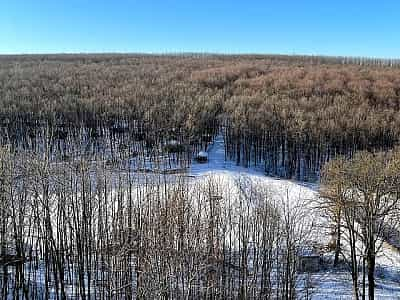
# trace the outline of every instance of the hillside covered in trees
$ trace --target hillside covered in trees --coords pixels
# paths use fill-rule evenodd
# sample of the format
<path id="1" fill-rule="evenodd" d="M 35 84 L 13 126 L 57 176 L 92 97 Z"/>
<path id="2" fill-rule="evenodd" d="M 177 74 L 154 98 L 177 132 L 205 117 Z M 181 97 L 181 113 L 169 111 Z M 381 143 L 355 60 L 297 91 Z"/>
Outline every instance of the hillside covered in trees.
<path id="1" fill-rule="evenodd" d="M 131 55 L 99 54 L 95 55 L 38 55 L 0 56 L 0 299 L 319 299 L 366 298 L 399 296 L 400 248 L 400 74 L 399 61 L 340 57 L 233 55 Z M 280 181 L 267 175 L 288 179 Z"/>
<path id="2" fill-rule="evenodd" d="M 122 148 L 128 158 L 159 147 L 169 154 L 175 153 L 174 159 L 187 165 L 195 152 L 202 148 L 222 129 L 225 137 L 227 157 L 244 166 L 259 166 L 268 174 L 304 180 L 317 180 L 323 163 L 338 154 L 350 156 L 357 150 L 384 150 L 392 148 L 398 141 L 400 122 L 400 71 L 398 61 L 355 58 L 347 58 L 245 55 L 241 56 L 194 55 L 155 56 L 150 55 L 70 55 L 0 56 L 0 115 L 2 144 L 11 144 L 15 149 L 44 150 L 45 144 L 53 159 L 66 159 L 78 153 L 86 156 L 100 155 L 113 161 Z M 178 147 L 167 147 L 172 140 Z M 77 149 L 76 144 L 85 145 Z"/>

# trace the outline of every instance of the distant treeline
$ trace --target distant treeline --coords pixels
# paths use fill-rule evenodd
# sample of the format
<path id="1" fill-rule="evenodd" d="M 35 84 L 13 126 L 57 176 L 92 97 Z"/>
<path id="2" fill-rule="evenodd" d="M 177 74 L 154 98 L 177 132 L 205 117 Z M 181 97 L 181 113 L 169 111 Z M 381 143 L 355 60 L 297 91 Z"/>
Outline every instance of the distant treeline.
<path id="1" fill-rule="evenodd" d="M 114 137 L 118 145 L 129 145 L 132 141 L 143 141 L 143 145 L 151 149 L 172 140 L 177 141 L 193 152 L 205 147 L 208 141 L 222 129 L 225 137 L 227 157 L 247 166 L 257 165 L 270 174 L 305 180 L 318 179 L 321 165 L 338 154 L 350 156 L 357 150 L 387 150 L 397 144 L 400 126 L 400 77 L 399 60 L 362 58 L 302 56 L 225 55 L 203 54 L 149 55 L 108 54 L 83 55 L 0 56 L 0 120 L 2 143 L 13 145 L 15 149 L 31 149 L 36 150 L 50 144 L 51 151 L 63 151 L 82 136 L 86 137 L 85 147 L 92 147 L 99 137 L 106 136 L 111 148 Z M 67 140 L 62 148 L 60 140 Z M 122 135 L 126 141 L 119 141 Z"/>

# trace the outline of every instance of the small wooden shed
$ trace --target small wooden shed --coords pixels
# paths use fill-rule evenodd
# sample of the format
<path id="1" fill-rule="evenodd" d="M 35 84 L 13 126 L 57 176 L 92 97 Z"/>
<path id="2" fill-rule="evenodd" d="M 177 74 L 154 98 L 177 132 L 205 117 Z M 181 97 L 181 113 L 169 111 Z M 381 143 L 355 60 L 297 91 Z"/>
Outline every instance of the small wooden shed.
<path id="1" fill-rule="evenodd" d="M 311 249 L 301 251 L 298 255 L 298 271 L 302 273 L 318 272 L 320 269 L 321 258 L 320 254 L 315 251 Z"/>
<path id="2" fill-rule="evenodd" d="M 200 151 L 197 155 L 196 157 L 196 161 L 200 163 L 206 163 L 208 160 L 208 153 L 204 151 Z"/>

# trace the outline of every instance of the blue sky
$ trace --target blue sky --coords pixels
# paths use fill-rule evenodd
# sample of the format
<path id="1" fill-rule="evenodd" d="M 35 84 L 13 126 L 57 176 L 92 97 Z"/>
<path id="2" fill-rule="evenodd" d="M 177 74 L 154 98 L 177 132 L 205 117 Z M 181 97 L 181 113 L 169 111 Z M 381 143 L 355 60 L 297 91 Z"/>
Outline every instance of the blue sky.
<path id="1" fill-rule="evenodd" d="M 400 57 L 400 0 L 363 1 L 355 0 L 299 0 L 295 1 L 281 0 L 270 1 L 200 0 L 196 1 L 170 0 L 107 0 L 0 0 L 0 53 L 44 53 L 77 52 L 195 52 L 313 54 L 381 57 Z"/>

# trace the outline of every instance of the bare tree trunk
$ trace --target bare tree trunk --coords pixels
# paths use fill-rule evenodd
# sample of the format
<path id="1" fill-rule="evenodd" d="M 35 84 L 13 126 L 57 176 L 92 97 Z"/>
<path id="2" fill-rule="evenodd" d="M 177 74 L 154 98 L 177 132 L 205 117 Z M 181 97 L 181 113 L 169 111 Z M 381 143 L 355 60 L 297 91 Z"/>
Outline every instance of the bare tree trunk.
<path id="1" fill-rule="evenodd" d="M 339 262 L 339 259 L 341 251 L 341 209 L 339 206 L 338 210 L 336 224 L 336 235 L 335 250 L 334 263 L 334 267 L 337 267 Z"/>
<path id="2" fill-rule="evenodd" d="M 375 251 L 371 250 L 369 250 L 367 256 L 368 279 L 368 299 L 370 300 L 374 300 L 375 292 Z"/>

